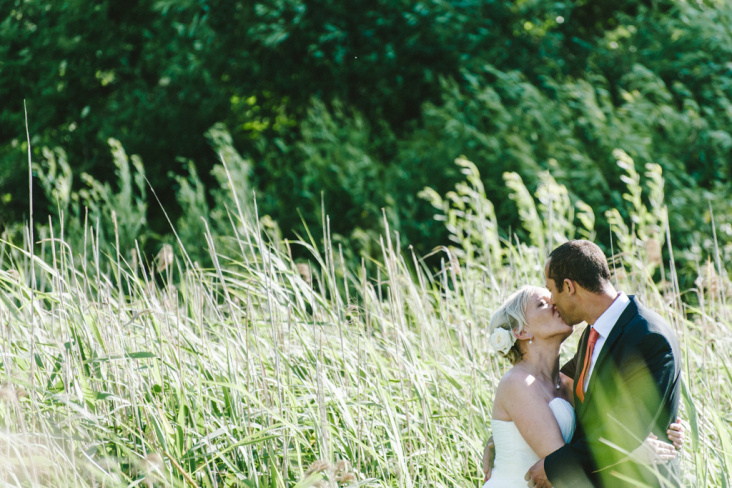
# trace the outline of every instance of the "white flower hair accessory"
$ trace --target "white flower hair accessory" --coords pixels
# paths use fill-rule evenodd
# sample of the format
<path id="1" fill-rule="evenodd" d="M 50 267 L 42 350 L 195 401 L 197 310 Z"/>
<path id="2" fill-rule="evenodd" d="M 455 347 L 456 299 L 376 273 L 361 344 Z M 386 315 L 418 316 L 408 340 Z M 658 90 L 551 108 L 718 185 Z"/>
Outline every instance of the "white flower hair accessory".
<path id="1" fill-rule="evenodd" d="M 492 348 L 503 355 L 506 355 L 516 341 L 515 337 L 509 330 L 499 327 L 494 330 L 489 339 L 489 342 Z"/>

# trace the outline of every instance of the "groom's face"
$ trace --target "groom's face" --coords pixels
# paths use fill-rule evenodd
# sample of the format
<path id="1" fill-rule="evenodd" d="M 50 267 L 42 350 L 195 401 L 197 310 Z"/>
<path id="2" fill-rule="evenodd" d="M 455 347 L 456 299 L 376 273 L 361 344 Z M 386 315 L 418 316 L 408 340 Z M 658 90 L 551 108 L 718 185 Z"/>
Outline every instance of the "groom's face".
<path id="1" fill-rule="evenodd" d="M 569 325 L 575 325 L 583 321 L 578 316 L 574 299 L 570 294 L 567 286 L 563 286 L 562 292 L 559 292 L 555 282 L 552 278 L 549 277 L 549 266 L 550 262 L 548 261 L 545 267 L 545 285 L 551 294 L 551 300 L 552 304 L 556 309 L 564 321 Z"/>

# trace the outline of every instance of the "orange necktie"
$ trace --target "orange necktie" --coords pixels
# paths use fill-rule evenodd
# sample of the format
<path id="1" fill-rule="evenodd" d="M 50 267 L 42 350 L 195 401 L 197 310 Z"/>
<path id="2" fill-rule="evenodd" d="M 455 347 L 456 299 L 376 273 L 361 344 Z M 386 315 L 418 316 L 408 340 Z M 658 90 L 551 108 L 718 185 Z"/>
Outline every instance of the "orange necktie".
<path id="1" fill-rule="evenodd" d="M 591 359 L 595 344 L 598 338 L 599 334 L 592 326 L 591 328 L 584 358 L 584 362 L 582 370 L 578 380 L 576 383 L 576 394 L 582 403 L 584 400 L 584 384 L 585 378 L 589 371 Z"/>

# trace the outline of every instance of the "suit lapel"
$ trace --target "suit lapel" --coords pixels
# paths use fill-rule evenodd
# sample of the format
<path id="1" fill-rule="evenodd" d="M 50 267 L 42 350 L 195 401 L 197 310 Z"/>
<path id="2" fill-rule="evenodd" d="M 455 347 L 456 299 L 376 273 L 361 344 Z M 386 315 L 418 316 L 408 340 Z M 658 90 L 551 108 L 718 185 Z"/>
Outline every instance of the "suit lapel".
<path id="1" fill-rule="evenodd" d="M 599 374 L 603 367 L 604 362 L 608 359 L 608 355 L 622 335 L 625 327 L 638 313 L 638 304 L 634 296 L 629 296 L 630 301 L 618 320 L 613 327 L 601 350 L 593 370 L 592 375 L 588 384 L 588 388 L 585 394 L 585 404 L 593 392 Z"/>

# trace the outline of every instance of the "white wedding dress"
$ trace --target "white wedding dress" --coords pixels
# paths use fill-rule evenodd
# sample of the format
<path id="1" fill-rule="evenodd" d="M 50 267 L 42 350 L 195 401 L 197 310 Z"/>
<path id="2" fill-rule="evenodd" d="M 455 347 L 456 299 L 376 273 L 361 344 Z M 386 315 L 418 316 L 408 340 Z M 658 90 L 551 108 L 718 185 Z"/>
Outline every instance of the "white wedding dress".
<path id="1" fill-rule="evenodd" d="M 493 420 L 492 427 L 496 456 L 491 478 L 484 484 L 482 488 L 522 488 L 528 485 L 524 478 L 527 471 L 540 459 L 526 442 L 513 422 L 509 421 Z M 554 414 L 565 442 L 569 442 L 575 430 L 575 416 L 573 407 L 567 400 L 556 398 L 549 402 L 549 406 Z"/>

